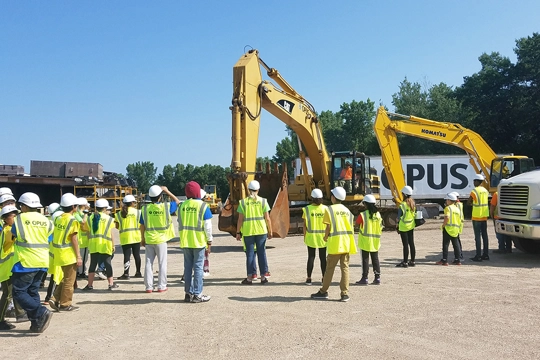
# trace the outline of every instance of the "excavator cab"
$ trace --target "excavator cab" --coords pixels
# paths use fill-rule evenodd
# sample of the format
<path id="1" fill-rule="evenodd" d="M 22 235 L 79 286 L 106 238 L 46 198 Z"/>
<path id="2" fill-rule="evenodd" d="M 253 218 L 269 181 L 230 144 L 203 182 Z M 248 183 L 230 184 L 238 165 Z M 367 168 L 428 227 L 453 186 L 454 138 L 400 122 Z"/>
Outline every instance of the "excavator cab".
<path id="1" fill-rule="evenodd" d="M 494 189 L 494 192 L 502 179 L 506 179 L 522 173 L 530 171 L 535 169 L 534 159 L 522 156 L 505 156 L 494 159 L 491 164 L 490 179 L 489 177 L 490 182 L 489 186 Z"/>
<path id="2" fill-rule="evenodd" d="M 331 152 L 331 181 L 332 187 L 341 186 L 346 190 L 348 196 L 351 195 L 364 195 L 372 193 L 370 171 L 370 158 L 361 152 L 353 151 L 343 151 L 339 152 Z"/>

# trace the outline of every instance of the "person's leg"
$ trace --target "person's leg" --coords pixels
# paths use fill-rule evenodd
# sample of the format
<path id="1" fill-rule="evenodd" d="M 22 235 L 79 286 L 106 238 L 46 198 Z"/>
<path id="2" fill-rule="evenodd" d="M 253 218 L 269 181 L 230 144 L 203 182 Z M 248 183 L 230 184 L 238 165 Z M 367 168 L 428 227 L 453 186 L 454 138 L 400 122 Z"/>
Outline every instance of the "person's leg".
<path id="1" fill-rule="evenodd" d="M 18 302 L 21 307 L 27 312 L 28 317 L 32 322 L 33 325 L 37 325 L 37 322 L 45 312 L 47 310 L 40 304 L 39 293 L 39 289 L 41 282 L 41 278 L 43 274 L 43 271 L 34 271 L 36 272 L 20 273 L 13 273 L 11 278 L 13 293 L 13 299 Z"/>
<path id="2" fill-rule="evenodd" d="M 1 282 L 1 288 L 2 294 L 0 298 L 0 323 L 4 322 L 5 320 L 5 316 L 9 302 L 8 299 L 9 291 L 8 280 Z"/>
<path id="3" fill-rule="evenodd" d="M 168 250 L 166 241 L 155 246 L 157 250 L 156 252 L 158 259 L 159 270 L 158 279 L 158 290 L 167 290 L 167 274 L 168 268 L 167 257 Z"/>
<path id="4" fill-rule="evenodd" d="M 320 264 L 322 275 L 323 277 L 325 272 L 327 263 L 326 256 L 326 248 L 319 248 L 319 256 Z"/>
<path id="5" fill-rule="evenodd" d="M 145 261 L 144 282 L 146 291 L 153 291 L 153 266 L 154 260 L 156 256 L 156 252 L 155 245 L 146 244 L 145 257 Z"/>
<path id="6" fill-rule="evenodd" d="M 510 236 L 504 235 L 505 244 L 505 248 L 507 253 L 512 253 L 512 246 L 513 248 L 512 238 Z"/>
<path id="7" fill-rule="evenodd" d="M 335 268 L 337 264 L 340 259 L 340 255 L 338 254 L 328 254 L 327 257 L 327 264 L 325 273 L 323 279 L 322 287 L 319 291 L 322 293 L 327 293 L 329 288 L 331 284 L 334 273 Z"/>
<path id="8" fill-rule="evenodd" d="M 247 278 L 249 282 L 252 279 L 252 275 L 256 275 L 256 270 L 254 267 L 255 257 L 254 250 L 255 240 L 254 236 L 246 236 L 245 235 L 244 240 L 246 251 L 246 264 Z"/>
<path id="9" fill-rule="evenodd" d="M 350 255 L 348 253 L 346 254 L 341 254 L 340 259 L 341 279 L 340 284 L 341 296 L 343 296 L 348 295 L 349 285 L 349 259 Z"/>
<path id="10" fill-rule="evenodd" d="M 184 289 L 186 294 L 193 295 L 192 290 L 193 274 L 194 260 L 195 262 L 194 253 L 194 248 L 183 248 L 184 258 Z"/>
<path id="11" fill-rule="evenodd" d="M 105 254 L 100 254 L 101 260 L 104 265 L 105 269 L 105 273 L 108 281 L 108 285 L 113 287 L 114 281 L 113 277 L 112 256 L 113 255 Z"/>
<path id="12" fill-rule="evenodd" d="M 369 254 L 371 254 L 367 251 L 361 250 L 362 264 L 362 279 L 366 279 L 368 278 L 369 268 Z"/>
<path id="13" fill-rule="evenodd" d="M 407 232 L 408 234 L 408 242 L 410 249 L 410 256 L 411 262 L 415 262 L 416 251 L 414 239 L 414 229 Z"/>
<path id="14" fill-rule="evenodd" d="M 483 256 L 485 257 L 489 257 L 489 243 L 487 231 L 487 221 L 482 221 L 481 224 L 481 235 L 483 242 Z"/>
<path id="15" fill-rule="evenodd" d="M 64 277 L 62 281 L 63 285 L 59 295 L 59 298 L 55 296 L 55 298 L 59 303 L 60 307 L 67 307 L 73 304 L 72 303 L 74 288 L 74 283 L 76 279 L 77 271 L 77 263 L 70 265 L 62 266 L 62 270 L 64 275 Z"/>
<path id="16" fill-rule="evenodd" d="M 464 260 L 463 253 L 463 249 L 460 237 L 460 236 L 458 233 L 457 240 L 459 245 L 460 251 L 460 259 L 461 261 Z"/>
<path id="17" fill-rule="evenodd" d="M 375 278 L 379 278 L 381 273 L 380 267 L 380 263 L 378 253 L 378 251 L 374 252 L 372 252 L 370 253 L 372 262 L 373 270 L 374 270 Z"/>
<path id="18" fill-rule="evenodd" d="M 51 299 L 56 288 L 56 284 L 54 280 L 54 275 L 51 275 L 49 280 L 49 284 L 47 290 L 46 296 L 44 300 L 47 302 Z"/>
<path id="19" fill-rule="evenodd" d="M 130 245 L 133 253 L 133 255 L 136 267 L 136 274 L 134 275 L 140 275 L 141 271 L 141 257 L 140 252 L 141 244 L 139 243 L 135 243 Z"/>
<path id="20" fill-rule="evenodd" d="M 444 262 L 447 262 L 448 260 L 448 250 L 449 244 L 451 240 L 449 235 L 446 230 L 447 229 L 443 229 L 443 233 L 442 250 L 442 259 L 440 259 Z"/>
<path id="21" fill-rule="evenodd" d="M 267 274 L 269 270 L 268 268 L 268 264 L 266 254 L 266 244 L 267 234 L 263 234 L 265 235 L 259 235 L 255 236 L 255 241 L 257 248 L 257 256 L 260 274 L 261 274 L 261 280 L 265 279 Z"/>
<path id="22" fill-rule="evenodd" d="M 65 274 L 64 276 L 60 282 L 55 288 L 51 299 L 49 300 L 53 301 L 58 307 L 60 301 L 62 297 L 62 294 L 65 283 Z M 55 271 L 63 271 L 60 267 Z M 54 281 L 52 275 L 51 277 L 51 281 Z"/>
<path id="23" fill-rule="evenodd" d="M 99 258 L 99 254 L 97 253 L 93 253 L 91 254 L 90 255 L 90 263 L 88 271 L 88 281 L 87 288 L 92 288 L 96 270 Z"/>
<path id="24" fill-rule="evenodd" d="M 124 270 L 123 274 L 125 278 L 129 277 L 130 263 L 131 253 L 132 255 L 132 249 L 131 244 L 126 244 L 128 245 L 122 245 L 122 249 L 124 257 L 123 262 L 124 260 Z"/>
<path id="25" fill-rule="evenodd" d="M 480 221 L 472 220 L 473 229 L 474 233 L 476 250 L 476 256 L 474 257 L 480 258 L 482 254 L 481 251 L 481 226 Z"/>
<path id="26" fill-rule="evenodd" d="M 457 237 L 450 237 L 450 239 L 452 243 L 454 251 L 454 262 L 462 262 L 460 261 L 461 251 L 460 246 Z"/>
<path id="27" fill-rule="evenodd" d="M 409 255 L 409 240 L 408 232 L 400 232 L 401 242 L 402 240 L 403 252 L 403 263 L 407 263 Z"/>
<path id="28" fill-rule="evenodd" d="M 192 294 L 196 296 L 201 296 L 203 289 L 203 271 L 205 252 L 206 248 L 201 248 L 197 249 L 193 249 L 193 280 L 191 288 L 192 290 Z"/>
<path id="29" fill-rule="evenodd" d="M 311 279 L 312 273 L 314 266 L 315 255 L 316 249 L 308 246 L 307 248 L 308 252 L 307 269 L 307 278 L 310 279 Z"/>

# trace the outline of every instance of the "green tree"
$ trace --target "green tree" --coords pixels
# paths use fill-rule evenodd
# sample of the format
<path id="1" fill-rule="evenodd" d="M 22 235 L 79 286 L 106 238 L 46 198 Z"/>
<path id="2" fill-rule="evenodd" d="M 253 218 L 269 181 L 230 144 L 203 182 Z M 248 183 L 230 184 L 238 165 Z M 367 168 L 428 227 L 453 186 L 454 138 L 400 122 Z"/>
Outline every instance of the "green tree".
<path id="1" fill-rule="evenodd" d="M 153 162 L 147 161 L 142 162 L 137 162 L 133 164 L 129 164 L 126 168 L 126 177 L 136 182 L 140 193 L 147 193 L 148 189 L 155 183 L 156 177 L 157 167 L 155 167 Z"/>
<path id="2" fill-rule="evenodd" d="M 372 144 L 374 143 L 375 137 L 373 129 L 373 122 L 376 112 L 375 113 L 374 103 L 368 98 L 366 102 L 362 101 L 358 102 L 354 100 L 350 103 L 343 103 L 340 107 L 339 113 L 343 121 L 342 129 L 344 142 L 340 150 L 353 150 L 361 151 L 368 154 L 372 149 Z"/>
<path id="3" fill-rule="evenodd" d="M 321 113 L 318 117 L 325 143 L 326 148 L 328 152 L 333 151 L 341 151 L 344 141 L 343 120 L 339 112 L 335 113 L 329 110 L 321 112 Z"/>

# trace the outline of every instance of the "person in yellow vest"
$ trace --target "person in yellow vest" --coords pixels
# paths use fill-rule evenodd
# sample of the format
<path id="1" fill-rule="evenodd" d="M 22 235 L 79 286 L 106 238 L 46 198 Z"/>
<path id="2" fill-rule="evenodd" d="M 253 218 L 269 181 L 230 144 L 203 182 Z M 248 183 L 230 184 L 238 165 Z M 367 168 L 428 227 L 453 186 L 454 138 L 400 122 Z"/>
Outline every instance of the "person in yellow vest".
<path id="1" fill-rule="evenodd" d="M 184 274 L 185 302 L 199 303 L 209 301 L 211 297 L 203 294 L 203 271 L 205 252 L 210 253 L 213 238 L 212 233 L 212 214 L 207 204 L 200 199 L 201 192 L 200 185 L 194 181 L 189 181 L 185 187 L 185 193 L 188 200 L 184 201 L 181 205 L 178 212 L 178 226 L 180 242 L 180 246 L 183 250 L 184 256 Z"/>
<path id="2" fill-rule="evenodd" d="M 495 220 L 499 219 L 498 212 L 498 192 L 495 192 L 492 197 L 490 204 L 490 216 L 493 220 L 495 231 L 496 237 L 498 241 L 498 248 L 492 252 L 498 254 L 503 254 L 512 253 L 512 241 L 511 237 L 505 234 L 500 233 L 496 231 Z"/>
<path id="3" fill-rule="evenodd" d="M 326 226 L 323 222 L 323 217 L 327 210 L 327 206 L 322 204 L 323 198 L 323 192 L 319 189 L 314 189 L 311 193 L 312 200 L 312 204 L 304 207 L 302 216 L 304 221 L 303 233 L 304 235 L 304 242 L 306 245 L 308 250 L 307 271 L 307 277 L 305 282 L 308 286 L 312 284 L 312 275 L 317 248 L 319 251 L 320 266 L 323 277 L 326 269 L 326 242 L 323 240 L 325 232 Z"/>
<path id="4" fill-rule="evenodd" d="M 457 200 L 455 204 L 459 209 L 461 214 L 461 225 L 459 231 L 458 237 L 457 237 L 461 253 L 460 254 L 460 261 L 463 262 L 464 260 L 462 243 L 460 237 L 463 231 L 464 221 L 464 216 L 463 203 L 460 201 L 458 192 L 452 192 L 449 194 L 453 194 L 456 198 Z"/>
<path id="5" fill-rule="evenodd" d="M 444 220 L 442 226 L 441 225 L 443 235 L 442 248 L 442 259 L 435 264 L 439 265 L 448 266 L 448 248 L 451 241 L 454 251 L 454 259 L 452 263 L 454 265 L 461 265 L 460 257 L 461 255 L 461 251 L 458 239 L 459 233 L 461 226 L 461 217 L 462 217 L 460 209 L 456 206 L 457 198 L 455 194 L 449 192 L 445 197 L 446 206 L 444 210 Z"/>
<path id="6" fill-rule="evenodd" d="M 2 294 L 0 301 L 0 331 L 10 330 L 16 327 L 5 319 L 8 306 L 12 298 L 11 270 L 14 264 L 14 249 L 13 242 L 7 242 L 5 241 L 7 233 L 11 233 L 11 229 L 15 218 L 18 213 L 18 209 L 13 205 L 3 206 L 0 212 L 0 217 L 3 222 L 3 227 L 0 227 L 0 279 Z M 15 301 L 14 305 L 15 315 L 17 319 L 21 319 L 26 316 L 25 312 Z"/>
<path id="7" fill-rule="evenodd" d="M 357 250 L 354 237 L 354 225 L 353 216 L 347 207 L 340 203 L 346 199 L 346 192 L 344 188 L 340 187 L 336 187 L 331 190 L 332 195 L 331 200 L 333 205 L 329 206 L 324 216 L 323 221 L 326 226 L 324 239 L 327 243 L 327 265 L 321 289 L 310 297 L 314 299 L 328 299 L 328 290 L 331 284 L 335 268 L 338 262 L 340 262 L 341 276 L 340 286 L 341 294 L 340 301 L 345 302 L 349 301 L 349 297 L 348 293 L 349 287 L 349 265 L 350 255 L 356 254 Z"/>
<path id="8" fill-rule="evenodd" d="M 397 231 L 401 238 L 403 249 L 403 260 L 395 266 L 406 268 L 410 266 L 414 268 L 415 262 L 416 250 L 414 240 L 415 217 L 416 211 L 415 201 L 412 196 L 413 194 L 413 190 L 411 186 L 406 186 L 401 190 L 404 200 L 400 204 L 398 210 L 398 218 L 397 220 L 398 224 Z M 410 250 L 410 261 L 408 261 L 409 255 L 409 248 Z"/>
<path id="9" fill-rule="evenodd" d="M 49 305 L 49 302 L 52 297 L 57 284 L 62 280 L 63 274 L 62 270 L 60 266 L 55 266 L 54 259 L 54 249 L 52 241 L 52 237 L 49 242 L 49 263 L 48 274 L 50 275 L 49 282 L 46 295 L 44 299 L 44 304 Z M 54 220 L 64 213 L 61 208 L 60 204 L 55 202 L 50 204 L 47 208 L 48 216 L 53 225 L 54 230 Z"/>
<path id="10" fill-rule="evenodd" d="M 54 266 L 60 266 L 63 274 L 62 279 L 55 289 L 53 296 L 49 301 L 50 307 L 56 311 L 70 312 L 79 310 L 79 307 L 72 305 L 75 280 L 76 282 L 77 268 L 82 264 L 82 260 L 79 249 L 78 234 L 80 230 L 80 225 L 73 215 L 77 211 L 78 199 L 71 193 L 66 193 L 62 195 L 60 205 L 64 213 L 55 219 L 54 226 L 53 242 Z"/>
<path id="11" fill-rule="evenodd" d="M 52 234 L 53 227 L 50 221 L 38 211 L 42 206 L 38 195 L 28 192 L 21 195 L 18 201 L 22 212 L 17 216 L 13 225 L 11 234 L 15 239 L 15 254 L 14 265 L 12 269 L 12 285 L 13 297 L 26 312 L 31 322 L 30 331 L 40 333 L 46 330 L 52 317 L 52 312 L 42 306 L 38 292 L 44 272 L 46 272 L 49 264 L 49 238 Z"/>
<path id="12" fill-rule="evenodd" d="M 134 276 L 136 278 L 142 278 L 140 249 L 141 245 L 141 235 L 139 226 L 140 212 L 137 208 L 137 201 L 133 195 L 126 195 L 123 199 L 122 209 L 115 214 L 115 219 L 116 227 L 119 231 L 120 243 L 122 247 L 124 258 L 124 274 L 117 279 L 130 280 L 130 260 L 132 253 L 135 262 L 136 272 Z"/>
<path id="13" fill-rule="evenodd" d="M 254 250 L 256 245 L 257 251 L 256 256 L 257 256 L 261 278 L 261 284 L 266 284 L 270 275 L 268 268 L 268 263 L 266 253 L 266 240 L 272 238 L 272 225 L 269 214 L 270 208 L 266 199 L 258 196 L 260 185 L 257 180 L 252 180 L 248 185 L 249 196 L 241 200 L 237 210 L 239 214 L 236 237 L 237 241 L 241 241 L 243 237 L 246 248 L 246 261 L 247 277 L 240 283 L 244 285 L 251 285 L 253 282 L 253 276 L 257 271 L 253 266 L 255 254 Z"/>
<path id="14" fill-rule="evenodd" d="M 88 277 L 88 283 L 83 290 L 88 291 L 93 290 L 93 284 L 95 276 L 95 272 L 99 263 L 104 263 L 105 267 L 106 275 L 108 282 L 108 290 L 112 290 L 119 287 L 113 280 L 112 256 L 114 252 L 114 245 L 112 235 L 112 230 L 114 226 L 114 219 L 106 213 L 109 206 L 108 200 L 100 198 L 96 202 L 96 211 L 88 218 L 89 236 L 89 241 L 90 263 Z"/>
<path id="15" fill-rule="evenodd" d="M 74 214 L 75 219 L 81 224 L 78 235 L 80 255 L 82 259 L 82 264 L 78 267 L 77 272 L 77 278 L 83 279 L 87 279 L 87 264 L 89 256 L 88 244 L 88 240 L 89 232 L 84 229 L 88 229 L 87 222 L 88 224 L 89 210 L 89 204 L 86 198 L 82 197 L 79 197 L 77 210 Z"/>
<path id="16" fill-rule="evenodd" d="M 0 197 L 0 209 L 4 207 L 5 206 L 11 205 L 15 205 L 16 204 L 16 200 L 14 196 L 11 194 L 5 194 L 1 196 Z"/>
<path id="17" fill-rule="evenodd" d="M 164 186 L 154 185 L 150 187 L 149 192 L 151 203 L 143 206 L 141 210 L 140 226 L 141 238 L 141 245 L 146 248 L 145 255 L 145 269 L 144 276 L 145 292 L 150 293 L 154 292 L 153 277 L 153 264 L 157 255 L 159 270 L 157 292 L 164 292 L 168 290 L 167 285 L 167 243 L 171 238 L 172 216 L 176 211 L 180 202 L 176 196 L 174 195 Z M 174 201 L 168 202 L 162 202 L 162 193 L 166 194 Z"/>
<path id="18" fill-rule="evenodd" d="M 484 260 L 490 260 L 489 255 L 489 243 L 487 231 L 487 220 L 489 216 L 489 191 L 481 185 L 485 179 L 482 174 L 476 174 L 473 180 L 474 188 L 471 192 L 467 203 L 472 206 L 472 221 L 475 239 L 476 251 L 476 255 L 471 260 L 476 262 L 480 262 Z M 482 241 L 483 243 L 483 252 L 482 249 Z"/>
<path id="19" fill-rule="evenodd" d="M 369 261 L 370 255 L 375 277 L 372 283 L 374 285 L 381 285 L 380 273 L 381 274 L 378 252 L 380 247 L 380 240 L 383 228 L 382 223 L 382 218 L 376 204 L 376 198 L 372 195 L 366 195 L 363 201 L 367 209 L 358 216 L 356 223 L 359 227 L 358 246 L 361 250 L 362 260 L 362 278 L 355 284 L 362 285 L 368 285 Z"/>

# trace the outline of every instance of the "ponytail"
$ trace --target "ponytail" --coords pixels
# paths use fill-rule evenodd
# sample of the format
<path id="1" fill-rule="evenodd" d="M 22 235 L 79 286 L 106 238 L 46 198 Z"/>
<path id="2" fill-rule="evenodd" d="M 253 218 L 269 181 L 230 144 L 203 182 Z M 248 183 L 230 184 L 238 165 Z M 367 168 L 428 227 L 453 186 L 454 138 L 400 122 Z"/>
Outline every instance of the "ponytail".
<path id="1" fill-rule="evenodd" d="M 411 210 L 413 212 L 417 211 L 416 210 L 415 202 L 413 198 L 409 195 L 410 196 L 407 196 L 405 200 L 407 204 Z"/>
<path id="2" fill-rule="evenodd" d="M 128 209 L 131 204 L 132 203 L 127 204 L 125 202 L 122 206 L 121 211 L 121 217 L 125 219 L 127 217 L 128 213 Z"/>
<path id="3" fill-rule="evenodd" d="M 369 213 L 369 217 L 372 221 L 373 217 L 373 215 L 379 212 L 378 208 L 377 208 L 376 204 L 371 203 L 367 203 L 367 209 Z"/>
<path id="4" fill-rule="evenodd" d="M 100 210 L 104 209 L 102 207 L 101 209 L 97 209 L 98 211 L 94 213 L 94 216 L 92 222 L 92 229 L 94 234 L 98 231 L 101 215 L 99 211 Z"/>

